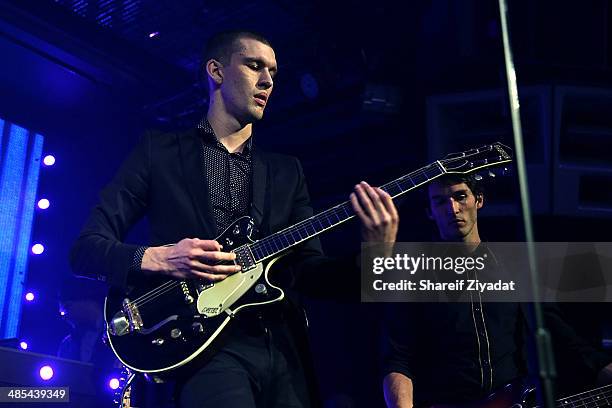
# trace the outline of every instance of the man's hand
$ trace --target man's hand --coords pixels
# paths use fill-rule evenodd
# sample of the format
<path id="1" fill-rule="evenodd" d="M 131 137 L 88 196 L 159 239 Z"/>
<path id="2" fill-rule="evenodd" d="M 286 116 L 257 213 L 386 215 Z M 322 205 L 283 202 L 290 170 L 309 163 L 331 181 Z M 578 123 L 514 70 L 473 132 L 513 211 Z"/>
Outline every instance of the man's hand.
<path id="1" fill-rule="evenodd" d="M 150 247 L 144 252 L 141 268 L 146 274 L 162 274 L 181 279 L 199 278 L 214 282 L 223 280 L 229 275 L 239 271 L 241 266 L 235 265 L 224 265 L 219 263 L 234 261 L 236 257 L 235 253 L 221 252 L 222 246 L 216 241 L 185 238 L 173 246 Z"/>
<path id="2" fill-rule="evenodd" d="M 396 241 L 399 222 L 399 218 L 396 207 L 388 193 L 377 187 L 372 187 L 364 181 L 355 186 L 355 190 L 350 196 L 350 200 L 353 209 L 361 221 L 362 229 L 362 242 L 383 242 L 392 243 Z"/>
<path id="3" fill-rule="evenodd" d="M 395 372 L 385 375 L 383 382 L 383 389 L 385 401 L 388 408 L 413 408 L 413 384 L 411 379 L 402 374 Z"/>

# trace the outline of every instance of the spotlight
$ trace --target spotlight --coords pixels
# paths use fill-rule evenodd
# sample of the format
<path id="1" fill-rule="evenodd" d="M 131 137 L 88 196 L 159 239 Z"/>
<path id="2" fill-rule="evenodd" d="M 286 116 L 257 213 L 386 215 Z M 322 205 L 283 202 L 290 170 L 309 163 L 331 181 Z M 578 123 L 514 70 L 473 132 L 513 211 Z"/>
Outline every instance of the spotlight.
<path id="1" fill-rule="evenodd" d="M 30 302 L 34 300 L 35 296 L 32 292 L 28 292 L 27 294 L 26 292 L 25 299 Z"/>
<path id="2" fill-rule="evenodd" d="M 49 208 L 50 204 L 49 200 L 44 198 L 38 201 L 38 207 L 41 209 L 45 209 Z"/>
<path id="3" fill-rule="evenodd" d="M 120 384 L 118 379 L 116 378 L 111 378 L 108 384 L 110 388 L 110 389 L 115 390 L 119 388 Z"/>
<path id="4" fill-rule="evenodd" d="M 38 255 L 43 253 L 44 251 L 44 246 L 41 244 L 36 244 L 32 246 L 31 250 L 33 254 Z"/>
<path id="5" fill-rule="evenodd" d="M 52 378 L 54 374 L 52 367 L 48 365 L 45 365 L 40 368 L 39 372 L 40 378 L 46 381 Z"/>
<path id="6" fill-rule="evenodd" d="M 157 30 L 156 32 L 152 32 L 149 34 L 149 38 L 154 38 L 158 36 L 159 34 L 159 33 Z"/>
<path id="7" fill-rule="evenodd" d="M 55 164 L 55 157 L 52 155 L 48 155 L 43 158 L 43 163 L 47 166 L 51 166 Z"/>
<path id="8" fill-rule="evenodd" d="M 28 346 L 28 343 L 24 341 L 21 341 L 19 344 L 20 348 L 23 350 L 27 350 Z"/>

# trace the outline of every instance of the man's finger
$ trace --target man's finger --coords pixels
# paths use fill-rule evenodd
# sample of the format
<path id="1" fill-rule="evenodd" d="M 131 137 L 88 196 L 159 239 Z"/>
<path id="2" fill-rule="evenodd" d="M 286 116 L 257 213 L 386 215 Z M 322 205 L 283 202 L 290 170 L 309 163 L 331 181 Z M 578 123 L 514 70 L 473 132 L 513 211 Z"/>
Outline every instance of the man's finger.
<path id="1" fill-rule="evenodd" d="M 354 211 L 360 220 L 365 223 L 370 221 L 369 220 L 363 210 L 355 193 L 351 193 L 349 197 L 352 207 Z"/>
<path id="2" fill-rule="evenodd" d="M 377 211 L 383 214 L 386 209 L 385 206 L 382 202 L 380 195 L 376 189 L 368 184 L 365 180 L 362 184 L 365 185 L 365 190 Z"/>
<path id="3" fill-rule="evenodd" d="M 217 241 L 213 240 L 208 240 L 194 239 L 193 244 L 195 247 L 200 248 L 206 251 L 219 251 L 223 248 L 222 247 Z"/>
<path id="4" fill-rule="evenodd" d="M 359 198 L 359 203 L 364 211 L 365 215 L 372 220 L 373 223 L 376 224 L 380 221 L 377 213 L 374 207 L 374 205 L 368 194 L 365 190 L 364 185 L 358 184 L 355 188 L 357 195 Z"/>
<path id="5" fill-rule="evenodd" d="M 389 194 L 383 190 L 377 187 L 375 188 L 378 193 L 382 203 L 387 211 L 390 213 L 393 219 L 397 219 L 399 217 L 397 211 L 397 209 L 393 201 L 393 200 Z"/>
<path id="6" fill-rule="evenodd" d="M 216 252 L 209 251 L 205 251 L 196 258 L 206 263 L 213 264 L 218 262 L 227 261 L 235 261 L 236 257 L 235 253 L 231 252 L 227 252 L 215 251 Z"/>
<path id="7" fill-rule="evenodd" d="M 231 274 L 239 271 L 241 266 L 237 265 L 222 265 L 224 264 L 214 265 L 207 264 L 196 260 L 190 261 L 188 266 L 191 271 L 208 273 L 215 274 Z"/>

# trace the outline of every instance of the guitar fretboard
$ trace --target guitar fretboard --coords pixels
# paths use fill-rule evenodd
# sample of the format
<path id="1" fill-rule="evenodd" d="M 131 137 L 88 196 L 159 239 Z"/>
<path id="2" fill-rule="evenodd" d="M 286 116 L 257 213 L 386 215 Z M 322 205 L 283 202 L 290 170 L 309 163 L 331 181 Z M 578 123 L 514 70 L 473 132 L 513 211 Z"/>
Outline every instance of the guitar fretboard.
<path id="1" fill-rule="evenodd" d="M 606 386 L 561 399 L 556 402 L 556 407 L 579 408 L 585 408 L 608 407 L 612 406 L 612 384 Z"/>
<path id="2" fill-rule="evenodd" d="M 254 243 L 250 247 L 256 262 L 272 257 L 325 231 L 353 218 L 355 214 L 350 203 L 346 201 L 283 230 L 275 233 Z M 437 161 L 390 182 L 380 187 L 394 199 L 411 190 L 440 176 L 445 173 L 444 169 Z"/>

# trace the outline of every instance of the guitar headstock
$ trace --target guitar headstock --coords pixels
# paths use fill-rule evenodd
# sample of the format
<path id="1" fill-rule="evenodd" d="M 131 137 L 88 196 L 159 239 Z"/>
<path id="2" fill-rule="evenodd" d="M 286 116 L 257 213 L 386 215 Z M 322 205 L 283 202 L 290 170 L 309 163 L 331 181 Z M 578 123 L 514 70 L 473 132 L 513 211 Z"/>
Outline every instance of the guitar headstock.
<path id="1" fill-rule="evenodd" d="M 498 142 L 492 144 L 469 150 L 462 152 L 449 154 L 444 159 L 437 161 L 445 173 L 466 174 L 475 172 L 482 173 L 481 170 L 489 168 L 489 172 L 483 172 L 487 175 L 495 176 L 495 171 L 491 168 L 502 166 L 512 162 L 512 151 L 509 147 L 502 144 Z"/>

